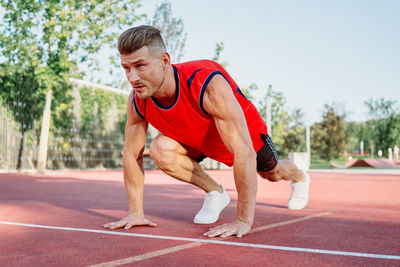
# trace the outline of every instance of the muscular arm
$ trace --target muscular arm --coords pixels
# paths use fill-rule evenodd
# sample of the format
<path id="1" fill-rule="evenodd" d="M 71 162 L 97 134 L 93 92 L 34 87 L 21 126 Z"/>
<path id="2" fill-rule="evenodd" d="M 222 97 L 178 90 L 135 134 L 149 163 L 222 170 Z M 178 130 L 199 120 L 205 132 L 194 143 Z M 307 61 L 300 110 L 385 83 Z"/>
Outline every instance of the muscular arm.
<path id="1" fill-rule="evenodd" d="M 218 227 L 207 233 L 208 236 L 215 236 L 219 235 L 223 237 L 234 235 L 240 236 L 247 233 L 250 229 L 253 222 L 254 216 L 255 202 L 257 190 L 256 156 L 243 112 L 232 91 L 229 85 L 221 75 L 215 75 L 207 87 L 204 96 L 203 105 L 205 109 L 214 119 L 217 128 L 225 144 L 230 152 L 234 154 L 234 177 L 238 195 L 236 218 L 234 223 Z M 242 232 L 234 229 L 235 224 L 243 224 L 249 227 Z"/>
<path id="2" fill-rule="evenodd" d="M 125 130 L 125 143 L 123 157 L 124 181 L 128 199 L 129 209 L 129 214 L 135 213 L 141 216 L 144 216 L 143 207 L 143 192 L 144 182 L 143 159 L 143 154 L 145 146 L 147 129 L 148 123 L 139 116 L 133 106 L 133 97 L 131 93 L 127 107 L 127 120 Z"/>
<path id="3" fill-rule="evenodd" d="M 129 205 L 128 216 L 119 221 L 109 223 L 102 226 L 105 228 L 114 229 L 124 227 L 124 229 L 128 229 L 136 225 L 145 225 L 156 226 L 156 224 L 144 218 L 143 203 L 144 176 L 143 165 L 143 154 L 145 146 L 148 123 L 139 116 L 134 108 L 132 91 L 131 93 L 127 105 L 127 121 L 125 131 L 125 143 L 123 155 L 123 161 L 124 181 Z"/>

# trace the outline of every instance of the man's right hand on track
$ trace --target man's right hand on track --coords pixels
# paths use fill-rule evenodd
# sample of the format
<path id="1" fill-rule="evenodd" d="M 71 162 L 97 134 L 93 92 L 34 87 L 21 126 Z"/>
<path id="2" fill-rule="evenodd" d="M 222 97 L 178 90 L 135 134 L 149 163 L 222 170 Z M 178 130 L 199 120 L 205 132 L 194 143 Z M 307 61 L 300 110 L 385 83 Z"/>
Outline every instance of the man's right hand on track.
<path id="1" fill-rule="evenodd" d="M 120 228 L 129 229 L 134 226 L 150 226 L 154 227 L 158 225 L 157 224 L 147 219 L 140 215 L 138 215 L 133 213 L 122 219 L 120 221 L 108 223 L 103 225 L 104 228 L 109 229 L 115 229 Z"/>

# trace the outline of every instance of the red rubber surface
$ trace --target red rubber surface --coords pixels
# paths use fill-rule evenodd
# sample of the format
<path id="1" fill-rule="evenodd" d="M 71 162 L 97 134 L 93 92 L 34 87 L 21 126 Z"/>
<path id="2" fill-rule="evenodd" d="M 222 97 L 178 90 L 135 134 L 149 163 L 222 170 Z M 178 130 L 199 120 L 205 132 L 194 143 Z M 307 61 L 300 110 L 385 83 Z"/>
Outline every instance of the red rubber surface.
<path id="1" fill-rule="evenodd" d="M 310 202 L 304 210 L 292 211 L 286 208 L 291 186 L 286 182 L 272 183 L 259 178 L 259 186 L 254 227 L 258 227 L 328 211 L 333 213 L 327 215 L 273 228 L 250 234 L 241 239 L 231 238 L 226 241 L 293 247 L 392 255 L 400 255 L 400 175 L 326 173 L 311 172 Z M 0 221 L 102 230 L 102 224 L 122 218 L 126 215 L 127 204 L 121 171 L 72 171 L 68 172 L 56 172 L 46 175 L 12 174 L 0 174 Z M 57 230 L 33 228 L 0 224 L 0 266 L 82 266 L 102 263 L 141 255 L 191 242 Z M 400 260 L 394 260 L 288 251 L 209 244 L 202 245 L 131 263 L 136 266 L 219 266 L 223 265 L 236 266 L 297 266 L 400 266 Z M 202 235 L 210 226 L 192 224 L 193 217 L 202 205 L 203 193 L 193 186 L 179 182 L 158 171 L 147 171 L 144 200 L 146 216 L 158 224 L 156 228 L 140 227 L 123 232 L 203 239 Z M 234 219 L 236 200 L 232 170 L 209 172 L 219 183 L 223 184 L 233 201 L 221 214 L 218 224 Z"/>

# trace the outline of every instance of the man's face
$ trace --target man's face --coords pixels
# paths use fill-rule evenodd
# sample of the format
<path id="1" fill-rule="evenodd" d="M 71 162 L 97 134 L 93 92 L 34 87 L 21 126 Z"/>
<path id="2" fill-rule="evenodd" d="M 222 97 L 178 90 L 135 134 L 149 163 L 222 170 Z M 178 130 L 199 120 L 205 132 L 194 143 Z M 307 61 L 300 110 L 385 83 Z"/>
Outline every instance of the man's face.
<path id="1" fill-rule="evenodd" d="M 141 99 L 145 99 L 151 96 L 160 88 L 164 81 L 165 62 L 163 62 L 163 55 L 158 56 L 152 54 L 146 45 L 130 54 L 120 54 L 121 64 L 125 71 L 126 76 L 132 87 L 135 91 L 137 96 Z"/>

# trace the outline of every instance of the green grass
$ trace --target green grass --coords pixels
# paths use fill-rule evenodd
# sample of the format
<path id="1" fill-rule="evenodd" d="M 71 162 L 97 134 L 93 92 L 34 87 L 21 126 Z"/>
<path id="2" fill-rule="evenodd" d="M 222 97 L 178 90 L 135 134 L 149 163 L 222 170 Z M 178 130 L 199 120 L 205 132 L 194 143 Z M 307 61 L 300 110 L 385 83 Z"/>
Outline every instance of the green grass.
<path id="1" fill-rule="evenodd" d="M 332 168 L 328 162 L 324 161 L 312 161 L 310 164 L 310 169 L 332 169 Z"/>
<path id="2" fill-rule="evenodd" d="M 323 160 L 317 159 L 312 159 L 310 163 L 310 169 L 334 169 L 332 168 L 334 167 L 330 166 L 329 162 Z M 332 162 L 339 164 L 346 164 L 346 161 L 344 161 L 341 159 L 336 159 L 331 161 Z"/>

